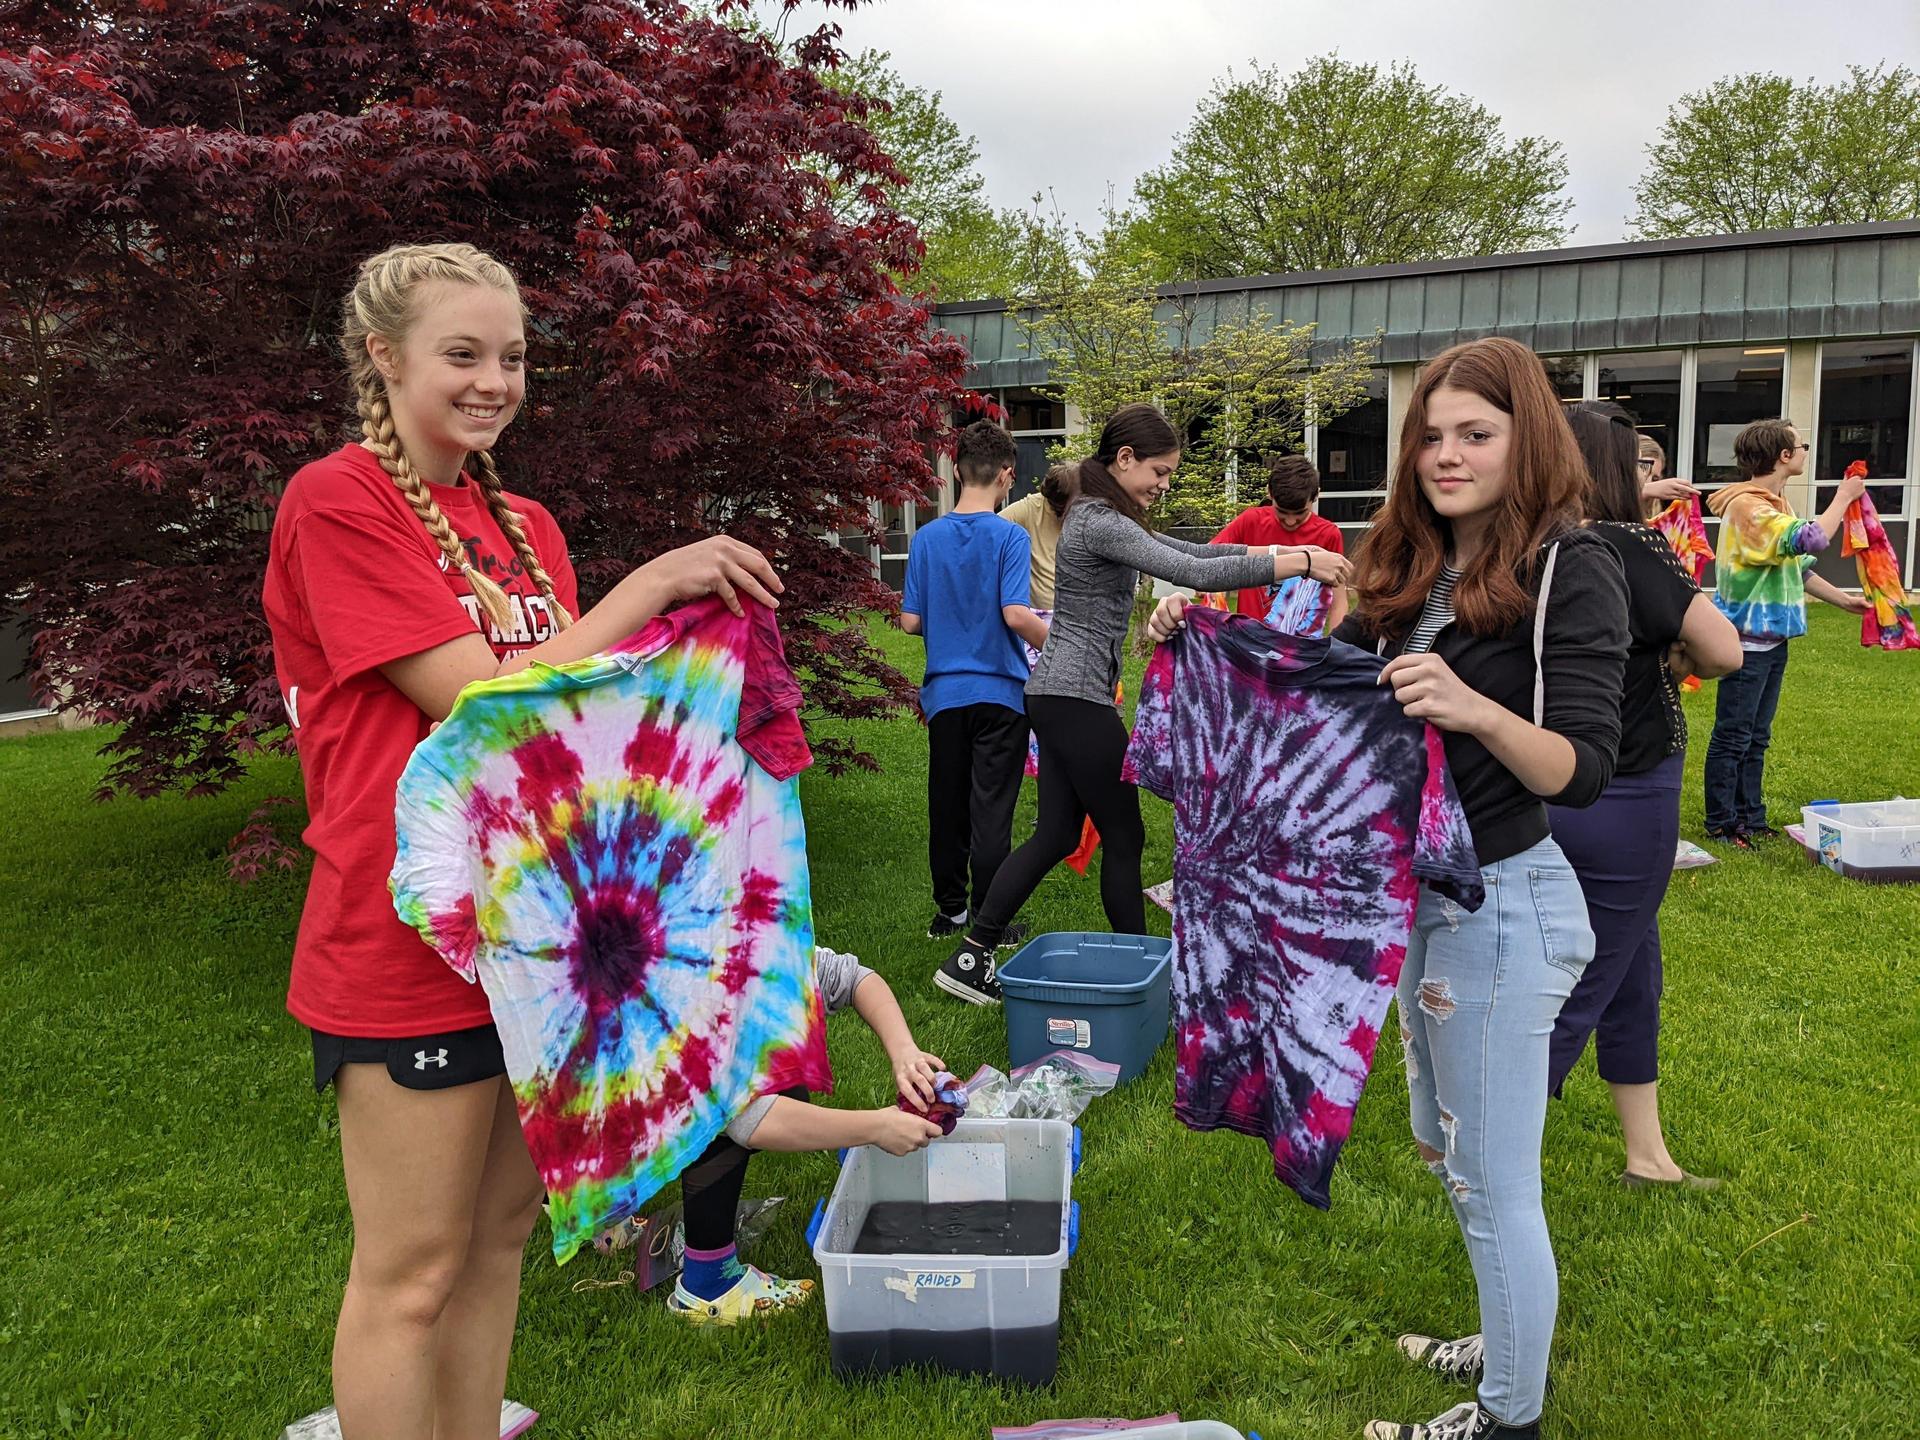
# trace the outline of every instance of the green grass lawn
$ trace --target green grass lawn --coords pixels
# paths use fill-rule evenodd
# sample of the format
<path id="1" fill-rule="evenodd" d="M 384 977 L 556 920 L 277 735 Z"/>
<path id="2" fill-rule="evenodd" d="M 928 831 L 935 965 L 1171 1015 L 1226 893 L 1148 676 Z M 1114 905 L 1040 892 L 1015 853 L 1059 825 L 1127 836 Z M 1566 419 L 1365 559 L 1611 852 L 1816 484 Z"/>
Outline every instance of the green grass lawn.
<path id="1" fill-rule="evenodd" d="M 307 1040 L 281 1007 L 304 872 L 237 888 L 225 878 L 225 843 L 264 796 L 298 792 L 293 765 L 276 760 L 219 799 L 94 802 L 97 736 L 70 734 L 0 744 L 0 1125 L 0 1235 L 0 1436 L 263 1437 L 327 1400 L 330 1332 L 351 1246 L 332 1100 L 312 1092 Z M 1629 1196 L 1615 1182 L 1621 1158 L 1605 1092 L 1587 1059 L 1549 1115 L 1543 1169 L 1563 1291 L 1546 1427 L 1556 1437 L 1757 1436 L 1879 1437 L 1912 1434 L 1920 1378 L 1920 891 L 1843 883 L 1784 843 L 1676 878 L 1666 909 L 1665 1113 L 1676 1156 L 1731 1183 L 1713 1196 Z M 574 1286 L 620 1267 L 590 1253 L 557 1271 L 539 1234 L 531 1246 L 510 1392 L 544 1412 L 538 1436 L 721 1436 L 983 1440 L 991 1426 L 1065 1415 L 1143 1415 L 1171 1409 L 1279 1437 L 1352 1437 L 1372 1415 L 1422 1419 L 1463 1397 L 1395 1356 L 1397 1331 L 1463 1332 L 1476 1326 L 1469 1267 L 1449 1211 L 1409 1140 L 1399 1048 L 1388 1036 L 1324 1215 L 1273 1182 L 1263 1146 L 1239 1136 L 1187 1134 L 1170 1115 L 1171 1055 L 1087 1114 L 1083 1244 L 1064 1281 L 1060 1376 L 1050 1392 L 914 1374 L 849 1385 L 832 1377 L 821 1308 L 754 1332 L 690 1332 L 663 1312 L 661 1296 Z M 961 1071 L 1006 1058 L 998 1015 L 942 1000 L 927 981 L 944 948 L 925 939 L 924 737 L 911 721 L 857 726 L 883 773 L 805 780 L 819 936 L 886 973 L 923 1042 Z M 1851 622 L 1818 607 L 1814 636 L 1795 643 L 1768 778 L 1777 819 L 1810 798 L 1920 795 L 1920 656 L 1862 653 Z M 830 1155 L 757 1159 L 747 1189 L 793 1200 L 754 1259 L 785 1274 L 813 1273 L 800 1231 L 836 1174 Z M 883 1104 L 887 1074 L 867 1031 L 849 1014 L 831 1027 L 842 1104 Z M 1060 872 L 1026 911 L 1037 929 L 1103 928 L 1095 881 Z M 1700 834 L 1699 767 L 1712 714 L 1697 697 L 1684 833 Z M 1149 797 L 1148 880 L 1169 874 L 1170 809 Z"/>

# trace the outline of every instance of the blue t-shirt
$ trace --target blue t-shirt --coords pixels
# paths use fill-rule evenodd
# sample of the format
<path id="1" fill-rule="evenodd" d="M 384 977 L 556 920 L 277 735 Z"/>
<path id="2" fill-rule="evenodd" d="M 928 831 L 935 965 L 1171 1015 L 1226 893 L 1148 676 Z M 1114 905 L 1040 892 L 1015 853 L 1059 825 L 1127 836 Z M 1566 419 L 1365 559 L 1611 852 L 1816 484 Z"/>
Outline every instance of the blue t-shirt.
<path id="1" fill-rule="evenodd" d="M 1020 639 L 1004 622 L 1002 606 L 1030 604 L 1030 541 L 1026 531 L 992 514 L 982 512 L 944 515 L 916 532 L 910 551 L 901 610 L 920 616 L 927 658 L 920 705 L 928 717 L 946 709 L 990 701 L 1024 713 L 1024 689 L 1029 670 Z"/>

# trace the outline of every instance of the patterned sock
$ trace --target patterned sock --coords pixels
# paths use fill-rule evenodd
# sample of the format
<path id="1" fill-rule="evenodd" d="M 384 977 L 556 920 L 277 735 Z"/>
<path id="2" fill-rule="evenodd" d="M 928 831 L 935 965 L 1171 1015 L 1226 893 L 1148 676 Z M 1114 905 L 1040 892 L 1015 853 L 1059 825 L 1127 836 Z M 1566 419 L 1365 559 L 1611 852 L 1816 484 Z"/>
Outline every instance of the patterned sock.
<path id="1" fill-rule="evenodd" d="M 689 1293 L 703 1300 L 716 1300 L 736 1283 L 744 1270 L 737 1258 L 736 1246 L 730 1244 L 722 1249 L 700 1250 L 690 1247 L 685 1250 L 681 1283 Z"/>

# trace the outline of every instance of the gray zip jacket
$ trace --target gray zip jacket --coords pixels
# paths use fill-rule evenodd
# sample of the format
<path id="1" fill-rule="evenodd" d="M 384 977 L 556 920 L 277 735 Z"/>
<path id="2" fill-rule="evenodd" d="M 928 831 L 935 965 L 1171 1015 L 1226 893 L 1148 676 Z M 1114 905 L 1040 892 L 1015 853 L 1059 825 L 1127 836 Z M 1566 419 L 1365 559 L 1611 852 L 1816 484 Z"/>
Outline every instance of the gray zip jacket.
<path id="1" fill-rule="evenodd" d="M 1274 561 L 1264 550 L 1250 553 L 1247 546 L 1196 544 L 1149 532 L 1101 500 L 1087 499 L 1074 502 L 1067 512 L 1057 550 L 1054 612 L 1046 645 L 1026 687 L 1026 693 L 1112 703 L 1121 672 L 1123 647 L 1141 571 L 1176 585 L 1206 591 L 1224 591 L 1273 583 Z"/>

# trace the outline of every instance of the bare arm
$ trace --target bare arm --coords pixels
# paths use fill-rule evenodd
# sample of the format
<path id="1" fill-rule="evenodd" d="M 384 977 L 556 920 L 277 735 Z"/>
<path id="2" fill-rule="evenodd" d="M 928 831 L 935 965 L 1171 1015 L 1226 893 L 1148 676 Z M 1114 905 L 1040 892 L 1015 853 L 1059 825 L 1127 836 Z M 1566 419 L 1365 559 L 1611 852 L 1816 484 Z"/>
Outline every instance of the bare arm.
<path id="1" fill-rule="evenodd" d="M 1029 605 L 1009 605 L 1002 607 L 1003 619 L 1007 626 L 1026 643 L 1036 650 L 1043 649 L 1048 635 L 1048 627 Z"/>
<path id="2" fill-rule="evenodd" d="M 894 1107 L 869 1110 L 846 1110 L 817 1105 L 785 1096 L 778 1096 L 749 1137 L 752 1149 L 788 1152 L 836 1150 L 843 1147 L 873 1144 L 902 1155 L 924 1147 L 928 1140 L 941 1134 L 938 1124 Z"/>
<path id="3" fill-rule="evenodd" d="M 1864 597 L 1848 594 L 1816 574 L 1809 573 L 1803 578 L 1806 594 L 1850 613 L 1864 613 L 1869 606 Z"/>
<path id="4" fill-rule="evenodd" d="M 1683 678 L 1689 674 L 1705 678 L 1716 678 L 1732 673 L 1741 667 L 1744 658 L 1738 630 L 1705 594 L 1696 594 L 1688 605 L 1676 647 L 1684 657 L 1684 668 L 1676 667 L 1675 673 Z"/>
<path id="5" fill-rule="evenodd" d="M 563 632 L 511 659 L 500 662 L 478 631 L 382 665 L 380 671 L 430 718 L 443 721 L 467 684 L 517 673 L 535 662 L 556 665 L 587 658 L 625 639 L 672 604 L 718 593 L 736 614 L 743 614 L 742 597 L 774 608 L 783 586 L 764 555 L 743 543 L 721 535 L 669 552 L 634 570 L 597 605 Z"/>
<path id="6" fill-rule="evenodd" d="M 1346 619 L 1350 609 L 1349 592 L 1345 585 L 1336 585 L 1333 591 L 1334 597 L 1326 625 L 1326 634 L 1331 635 Z"/>
<path id="7" fill-rule="evenodd" d="M 917 1101 L 923 1109 L 935 1099 L 934 1077 L 945 1068 L 945 1061 L 919 1047 L 896 999 L 886 981 L 876 973 L 870 973 L 861 979 L 854 991 L 852 1003 L 854 1009 L 875 1033 L 887 1054 L 899 1095 Z"/>
<path id="8" fill-rule="evenodd" d="M 912 635 L 918 635 L 922 633 L 922 620 L 919 615 L 911 612 L 902 611 L 900 617 L 900 627 L 905 634 Z"/>

